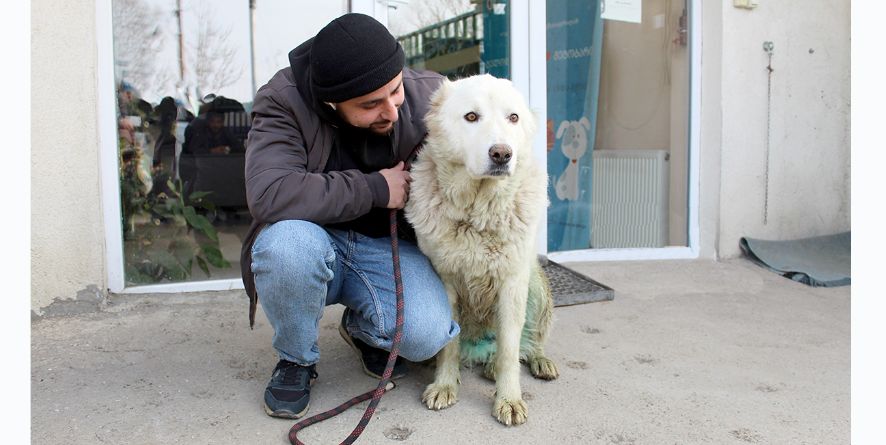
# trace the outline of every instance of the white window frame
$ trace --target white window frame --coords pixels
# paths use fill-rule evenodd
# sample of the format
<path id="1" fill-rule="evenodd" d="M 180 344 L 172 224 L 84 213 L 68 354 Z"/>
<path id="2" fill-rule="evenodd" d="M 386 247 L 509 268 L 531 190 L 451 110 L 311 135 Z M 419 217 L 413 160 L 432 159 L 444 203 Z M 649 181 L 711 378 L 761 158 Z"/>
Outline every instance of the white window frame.
<path id="1" fill-rule="evenodd" d="M 129 294 L 140 293 L 170 293 L 243 289 L 244 285 L 240 278 L 143 285 L 127 287 L 125 283 L 123 239 L 121 220 L 120 187 L 119 180 L 117 120 L 114 69 L 112 7 L 111 0 L 96 0 L 97 68 L 97 104 L 100 174 L 103 219 L 105 228 L 105 252 L 108 289 L 111 293 Z"/>
<path id="2" fill-rule="evenodd" d="M 113 49 L 112 0 L 96 0 L 98 117 L 102 203 L 105 229 L 105 252 L 109 292 L 115 293 L 168 293 L 244 289 L 241 278 L 158 284 L 126 287 L 125 283 L 117 147 L 116 108 Z M 690 89 L 688 212 L 688 247 L 609 249 L 590 249 L 555 252 L 547 252 L 547 221 L 543 219 L 538 232 L 537 252 L 556 262 L 576 262 L 681 259 L 698 258 L 700 249 L 699 224 L 699 171 L 701 58 L 701 0 L 689 0 L 690 26 Z M 545 61 L 546 43 L 546 7 L 544 1 L 511 0 L 511 77 L 515 85 L 528 99 L 530 107 L 536 112 L 539 122 L 545 122 L 547 105 L 546 80 L 546 63 L 529 61 Z M 350 11 L 371 15 L 386 25 L 388 21 L 388 0 L 350 0 Z M 546 134 L 540 130 L 534 139 L 533 154 L 546 170 L 547 163 Z"/>
<path id="3" fill-rule="evenodd" d="M 97 122 L 99 149 L 101 198 L 105 233 L 105 254 L 109 292 L 121 292 L 124 288 L 124 273 L 119 174 L 117 139 L 117 125 L 113 49 L 113 29 L 111 0 L 96 0 L 97 71 Z"/>

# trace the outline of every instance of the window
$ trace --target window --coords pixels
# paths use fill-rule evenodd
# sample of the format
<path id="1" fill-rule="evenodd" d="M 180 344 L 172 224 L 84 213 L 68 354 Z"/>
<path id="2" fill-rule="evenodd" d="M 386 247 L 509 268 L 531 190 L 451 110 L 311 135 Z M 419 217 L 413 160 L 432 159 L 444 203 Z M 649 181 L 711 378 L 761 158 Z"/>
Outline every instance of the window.
<path id="1" fill-rule="evenodd" d="M 627 14 L 605 13 L 600 3 L 581 0 L 547 1 L 547 139 L 550 207 L 548 213 L 548 252 L 590 249 L 651 248 L 688 245 L 689 64 L 687 2 L 679 0 L 618 2 Z"/>
<path id="2" fill-rule="evenodd" d="M 112 0 L 113 56 L 118 142 L 114 148 L 118 156 L 124 286 L 219 279 L 240 279 L 239 252 L 251 219 L 246 203 L 244 179 L 245 143 L 251 121 L 250 114 L 254 91 L 278 70 L 288 66 L 288 52 L 347 9 L 347 2 L 268 0 Z"/>

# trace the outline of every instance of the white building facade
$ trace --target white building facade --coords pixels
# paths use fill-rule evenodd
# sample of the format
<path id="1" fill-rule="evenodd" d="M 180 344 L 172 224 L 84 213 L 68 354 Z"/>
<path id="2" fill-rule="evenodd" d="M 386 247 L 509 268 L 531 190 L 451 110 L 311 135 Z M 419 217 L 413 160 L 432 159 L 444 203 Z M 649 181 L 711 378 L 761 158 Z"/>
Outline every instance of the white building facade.
<path id="1" fill-rule="evenodd" d="M 285 54 L 336 16 L 349 11 L 374 15 L 400 38 L 415 65 L 456 76 L 484 72 L 510 77 L 546 124 L 536 139 L 535 154 L 550 167 L 552 207 L 537 250 L 558 262 L 575 261 L 717 259 L 739 256 L 739 238 L 790 239 L 848 231 L 850 220 L 850 1 L 764 1 L 752 9 L 735 7 L 731 1 L 635 1 L 636 10 L 614 11 L 597 2 L 511 1 L 465 2 L 462 9 L 429 20 L 419 12 L 432 10 L 433 1 L 272 2 L 242 0 L 234 11 L 215 1 L 215 19 L 223 32 L 229 16 L 235 24 L 225 38 L 240 49 L 240 82 L 189 96 L 174 66 L 170 89 L 154 94 L 146 84 L 136 88 L 155 112 L 166 94 L 201 118 L 200 108 L 219 96 L 234 98 L 248 115 L 252 92 L 285 64 Z M 195 261 L 187 275 L 142 276 L 146 270 L 133 267 L 134 250 L 166 241 L 167 231 L 145 235 L 152 226 L 164 227 L 166 219 L 130 217 L 122 204 L 119 86 L 127 79 L 113 41 L 121 20 L 114 10 L 134 1 L 103 0 L 68 2 L 32 1 L 32 248 L 31 309 L 39 316 L 56 301 L 101 299 L 110 292 L 171 292 L 241 288 L 237 254 L 244 209 L 233 200 L 220 209 L 197 209 L 214 225 L 219 253 L 228 266 L 207 265 L 208 276 Z M 663 151 L 659 192 L 665 201 L 657 216 L 641 216 L 641 221 L 657 220 L 661 240 L 639 246 L 619 238 L 604 247 L 603 232 L 629 223 L 606 223 L 594 212 L 607 198 L 595 194 L 604 188 L 590 178 L 605 178 L 605 154 Z M 436 26 L 449 46 L 429 50 L 426 36 L 420 49 L 407 48 L 408 36 Z M 176 178 L 183 168 L 182 128 L 194 122 L 181 119 L 167 166 Z M 169 10 L 199 11 L 199 2 L 147 1 L 169 20 Z M 284 37 L 269 35 L 275 14 L 300 25 Z M 169 58 L 159 49 L 155 66 L 169 68 L 164 60 L 176 60 L 175 45 Z M 183 16 L 179 30 L 199 30 L 199 22 Z M 161 144 L 153 142 L 149 155 L 160 165 Z M 578 228 L 577 233 L 560 236 L 556 224 Z M 195 60 L 180 56 L 193 81 Z M 566 143 L 573 126 L 585 139 Z M 234 112 L 225 116 L 226 126 L 237 128 Z M 567 69 L 588 73 L 575 81 Z M 583 99 L 566 94 L 575 86 Z M 198 52 L 193 45 L 183 44 L 188 54 Z M 311 13 L 292 13 L 293 5 Z M 203 249 L 202 258 L 215 259 Z"/>

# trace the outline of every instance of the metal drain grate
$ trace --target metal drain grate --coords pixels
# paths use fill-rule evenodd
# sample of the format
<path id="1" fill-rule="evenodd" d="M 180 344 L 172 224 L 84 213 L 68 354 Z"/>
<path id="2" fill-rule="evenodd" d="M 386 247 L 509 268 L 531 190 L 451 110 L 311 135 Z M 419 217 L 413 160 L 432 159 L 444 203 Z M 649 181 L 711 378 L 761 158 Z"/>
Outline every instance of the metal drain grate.
<path id="1" fill-rule="evenodd" d="M 610 300 L 614 300 L 614 290 L 584 275 L 567 268 L 555 262 L 548 260 L 542 261 L 543 269 L 549 281 L 554 298 L 554 306 L 564 306 Z"/>

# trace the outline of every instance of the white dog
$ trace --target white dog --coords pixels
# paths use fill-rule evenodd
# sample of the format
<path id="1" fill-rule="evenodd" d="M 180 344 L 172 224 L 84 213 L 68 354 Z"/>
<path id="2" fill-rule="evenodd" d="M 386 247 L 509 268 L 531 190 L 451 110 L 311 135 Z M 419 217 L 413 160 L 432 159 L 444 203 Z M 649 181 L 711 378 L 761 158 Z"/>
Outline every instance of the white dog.
<path id="1" fill-rule="evenodd" d="M 458 341 L 452 341 L 437 356 L 435 379 L 423 392 L 423 401 L 431 409 L 442 409 L 456 403 L 460 373 L 460 362 L 485 365 L 485 375 L 497 381 L 493 415 L 504 425 L 517 425 L 526 422 L 527 408 L 523 400 L 519 377 L 521 360 L 528 365 L 533 376 L 548 380 L 558 377 L 557 366 L 544 355 L 543 344 L 550 326 L 553 304 L 549 287 L 534 250 L 537 227 L 547 205 L 547 174 L 533 161 L 531 142 L 536 129 L 535 118 L 520 94 L 508 80 L 481 75 L 443 84 L 433 95 L 427 119 L 429 136 L 412 169 L 412 183 L 405 214 L 415 229 L 420 249 L 427 255 L 442 279 L 461 330 Z"/>
<path id="2" fill-rule="evenodd" d="M 583 116 L 579 121 L 563 121 L 559 127 L 556 136 L 557 139 L 561 139 L 561 149 L 563 153 L 570 161 L 563 173 L 556 182 L 555 187 L 555 193 L 560 200 L 578 200 L 579 196 L 579 169 L 578 164 L 581 158 L 585 153 L 588 147 L 587 136 L 587 131 L 590 130 L 590 122 L 588 118 Z"/>

